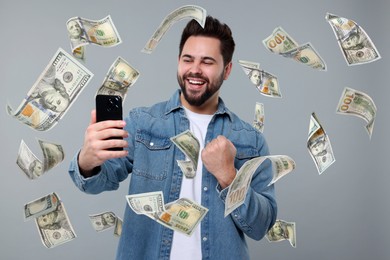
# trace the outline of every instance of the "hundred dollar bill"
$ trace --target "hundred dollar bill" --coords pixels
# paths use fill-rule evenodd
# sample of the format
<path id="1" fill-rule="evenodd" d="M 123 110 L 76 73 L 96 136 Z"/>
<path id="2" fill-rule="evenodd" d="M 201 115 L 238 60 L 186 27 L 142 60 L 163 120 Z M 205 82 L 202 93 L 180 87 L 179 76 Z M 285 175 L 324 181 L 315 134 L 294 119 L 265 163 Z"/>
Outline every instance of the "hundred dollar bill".
<path id="1" fill-rule="evenodd" d="M 278 83 L 277 77 L 265 71 L 260 69 L 260 64 L 255 62 L 239 60 L 239 63 L 250 80 L 253 85 L 258 89 L 261 94 L 272 97 L 281 98 L 281 93 L 279 88 Z"/>
<path id="2" fill-rule="evenodd" d="M 40 146 L 44 156 L 43 162 L 35 155 L 32 152 L 22 139 L 21 142 L 16 163 L 19 166 L 29 179 L 35 179 L 43 175 L 43 174 L 62 162 L 65 156 L 64 151 L 61 145 L 45 141 L 38 139 Z"/>
<path id="3" fill-rule="evenodd" d="M 207 213 L 208 209 L 187 198 L 181 198 L 173 202 L 165 204 L 165 211 L 151 214 L 149 213 L 145 215 L 166 227 L 171 229 L 182 233 L 188 236 L 191 236 L 193 232 L 198 225 Z"/>
<path id="4" fill-rule="evenodd" d="M 138 194 L 126 195 L 126 199 L 131 209 L 137 214 L 145 214 L 149 213 L 162 212 L 165 210 L 164 203 L 164 199 L 162 191 L 156 191 L 158 192 L 154 192 L 142 193 Z"/>
<path id="5" fill-rule="evenodd" d="M 192 161 L 188 160 L 177 160 L 178 165 L 185 176 L 187 178 L 194 178 L 196 174 L 196 169 L 193 164 Z"/>
<path id="6" fill-rule="evenodd" d="M 207 13 L 205 9 L 199 6 L 193 5 L 185 5 L 173 11 L 164 18 L 164 19 L 152 36 L 141 51 L 148 54 L 152 53 L 164 35 L 166 33 L 173 23 L 186 18 L 190 18 L 196 20 L 203 28 L 205 23 Z"/>
<path id="7" fill-rule="evenodd" d="M 116 215 L 112 212 L 110 211 L 106 211 L 108 212 L 104 212 L 97 214 L 89 215 L 89 218 L 94 229 L 98 232 L 106 230 L 115 226 L 116 224 L 117 219 Z"/>
<path id="8" fill-rule="evenodd" d="M 325 62 L 314 48 L 311 43 L 307 43 L 302 45 L 298 45 L 298 43 L 294 40 L 291 37 L 281 26 L 275 28 L 271 35 L 264 39 L 263 43 L 266 48 L 272 52 L 279 54 L 285 57 L 290 58 L 298 62 L 309 66 L 315 69 L 326 71 L 326 66 Z"/>
<path id="9" fill-rule="evenodd" d="M 37 217 L 48 213 L 55 210 L 58 206 L 60 202 L 58 197 L 56 193 L 54 192 L 45 196 L 28 203 L 24 205 L 24 213 L 25 221 L 26 221 L 32 218 L 37 218 Z"/>
<path id="10" fill-rule="evenodd" d="M 90 20 L 85 18 L 77 17 L 73 17 L 69 19 L 66 23 L 67 30 L 70 41 L 72 52 L 76 58 L 84 58 L 84 46 L 91 43 L 105 47 L 110 47 L 118 45 L 122 42 L 118 32 L 112 20 L 110 14 L 104 18 L 100 20 Z"/>
<path id="11" fill-rule="evenodd" d="M 171 140 L 190 160 L 192 162 L 194 171 L 196 172 L 197 167 L 200 148 L 200 145 L 198 140 L 192 132 L 188 130 L 185 131 L 177 135 L 170 138 Z"/>
<path id="12" fill-rule="evenodd" d="M 322 174 L 329 166 L 335 162 L 335 157 L 331 145 L 329 138 L 319 121 L 314 111 L 311 115 L 310 121 L 308 138 L 307 145 L 308 150 L 317 168 L 319 174 Z"/>
<path id="13" fill-rule="evenodd" d="M 255 113 L 253 125 L 259 132 L 263 132 L 264 130 L 264 104 L 262 103 L 256 102 L 255 109 Z"/>
<path id="14" fill-rule="evenodd" d="M 266 235 L 267 240 L 270 242 L 277 242 L 285 240 L 287 240 L 290 242 L 291 246 L 296 247 L 296 223 L 294 222 L 288 222 L 283 220 L 277 219 L 275 223 L 271 229 L 270 229 Z"/>
<path id="15" fill-rule="evenodd" d="M 40 131 L 45 131 L 51 129 L 62 118 L 84 88 L 90 81 L 93 75 L 90 71 L 70 55 L 60 48 L 59 48 L 47 66 L 29 91 L 15 113 L 11 107 L 7 104 L 7 110 L 8 114 L 14 117 L 21 122 L 34 129 Z"/>
<path id="16" fill-rule="evenodd" d="M 76 238 L 76 234 L 71 224 L 68 216 L 65 210 L 65 208 L 62 202 L 60 202 L 55 210 L 48 213 L 40 216 L 35 219 L 36 225 L 40 234 L 41 240 L 45 247 L 52 248 L 59 245 L 70 241 Z"/>
<path id="17" fill-rule="evenodd" d="M 133 67 L 125 60 L 121 57 L 118 57 L 110 67 L 101 87 L 99 89 L 96 94 L 109 95 L 118 95 L 122 97 L 122 103 L 125 98 L 128 90 L 137 80 L 140 74 L 138 70 Z"/>
<path id="18" fill-rule="evenodd" d="M 368 133 L 370 138 L 371 138 L 373 130 L 375 118 L 376 118 L 377 109 L 375 104 L 373 100 L 367 94 L 357 90 L 350 88 L 346 87 L 343 91 L 337 107 L 336 112 L 340 114 L 353 115 L 361 118 L 367 122 L 366 129 Z"/>
<path id="19" fill-rule="evenodd" d="M 123 222 L 121 218 L 117 217 L 116 220 L 116 222 L 114 230 L 114 235 L 120 237 L 122 232 L 122 228 Z"/>
<path id="20" fill-rule="evenodd" d="M 332 29 L 335 34 L 337 40 L 341 50 L 348 65 L 355 65 L 372 62 L 377 60 L 381 58 L 380 54 L 372 41 L 362 27 L 352 20 L 342 17 L 333 14 L 327 13 L 325 18 L 331 26 Z"/>
<path id="21" fill-rule="evenodd" d="M 269 36 L 265 39 L 263 41 L 264 46 L 270 51 L 279 54 L 281 54 L 298 47 L 298 43 L 280 26 L 276 28 L 275 28 L 271 35 Z"/>
<path id="22" fill-rule="evenodd" d="M 242 205 L 244 201 L 252 179 L 252 177 L 258 167 L 267 159 L 271 160 L 272 165 L 273 177 L 271 181 L 268 186 L 274 183 L 281 178 L 290 172 L 295 168 L 295 163 L 293 159 L 288 156 L 284 155 L 273 155 L 271 156 L 264 156 L 256 157 L 244 163 L 238 171 L 233 181 L 229 186 L 227 195 L 225 201 L 225 217 L 228 215 L 241 205 Z"/>
<path id="23" fill-rule="evenodd" d="M 283 53 L 282 56 L 289 58 L 291 58 L 296 61 L 309 66 L 315 69 L 326 71 L 326 66 L 325 62 L 311 44 L 312 43 L 307 43 L 289 51 Z"/>

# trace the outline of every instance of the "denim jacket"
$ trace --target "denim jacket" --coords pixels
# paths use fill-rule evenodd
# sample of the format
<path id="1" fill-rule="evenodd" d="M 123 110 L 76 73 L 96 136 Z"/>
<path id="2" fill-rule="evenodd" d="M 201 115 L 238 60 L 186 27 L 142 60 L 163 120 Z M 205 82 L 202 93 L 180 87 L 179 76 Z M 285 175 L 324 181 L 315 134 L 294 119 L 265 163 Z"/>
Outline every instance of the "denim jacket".
<path id="1" fill-rule="evenodd" d="M 100 167 L 100 171 L 94 176 L 87 178 L 81 177 L 77 163 L 77 154 L 73 159 L 69 168 L 70 176 L 78 188 L 86 193 L 95 194 L 108 190 L 114 190 L 118 188 L 120 183 L 132 173 L 128 193 L 133 194 L 156 191 L 163 191 L 165 204 L 179 198 L 183 175 L 176 160 L 184 160 L 185 156 L 172 142 L 169 138 L 189 129 L 189 121 L 180 102 L 180 90 L 177 90 L 170 100 L 156 104 L 148 108 L 136 108 L 131 110 L 126 120 L 126 129 L 129 133 L 128 142 L 128 157 L 108 160 Z M 201 222 L 202 254 L 202 259 L 234 259 L 241 260 L 250 258 L 244 235 L 256 240 L 260 240 L 274 223 L 277 215 L 277 208 L 273 185 L 267 186 L 272 178 L 272 166 L 270 161 L 266 160 L 255 172 L 245 199 L 244 203 L 225 218 L 224 216 L 225 200 L 228 188 L 222 190 L 214 176 L 203 166 L 201 204 L 210 210 Z M 122 232 L 117 251 L 117 259 L 169 259 L 173 235 L 173 231 L 159 224 L 146 216 L 135 214 L 126 203 Z M 220 98 L 218 108 L 207 128 L 205 144 L 220 135 L 227 137 L 235 146 L 237 150 L 235 161 L 235 166 L 238 170 L 246 161 L 252 158 L 269 154 L 268 147 L 262 134 L 227 109 Z M 122 201 L 125 203 L 125 194 Z"/>

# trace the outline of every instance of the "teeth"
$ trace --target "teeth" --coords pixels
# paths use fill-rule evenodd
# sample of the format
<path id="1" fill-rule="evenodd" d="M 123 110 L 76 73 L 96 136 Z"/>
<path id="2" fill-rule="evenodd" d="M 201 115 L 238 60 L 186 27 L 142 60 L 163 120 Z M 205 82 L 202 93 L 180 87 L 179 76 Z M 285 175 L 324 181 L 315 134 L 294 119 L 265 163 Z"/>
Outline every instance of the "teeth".
<path id="1" fill-rule="evenodd" d="M 190 80 L 188 81 L 192 84 L 195 84 L 199 85 L 203 84 L 203 81 Z"/>

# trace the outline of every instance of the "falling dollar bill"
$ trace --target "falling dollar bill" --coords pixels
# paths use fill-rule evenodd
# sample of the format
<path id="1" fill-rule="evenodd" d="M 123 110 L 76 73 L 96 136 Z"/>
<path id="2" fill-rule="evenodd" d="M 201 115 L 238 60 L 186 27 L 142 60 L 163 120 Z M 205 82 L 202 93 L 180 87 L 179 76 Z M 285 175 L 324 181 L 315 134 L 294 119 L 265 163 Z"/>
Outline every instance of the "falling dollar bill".
<path id="1" fill-rule="evenodd" d="M 151 192 L 138 194 L 126 195 L 126 199 L 130 207 L 135 213 L 140 214 L 153 213 L 158 212 L 162 212 L 165 210 L 164 203 L 164 199 L 162 191 L 158 191 L 156 192 Z"/>
<path id="2" fill-rule="evenodd" d="M 71 224 L 68 216 L 66 212 L 63 204 L 57 194 L 52 193 L 25 205 L 24 210 L 26 219 L 28 218 L 34 217 L 37 228 L 40 235 L 41 240 L 44 246 L 48 248 L 52 248 L 59 245 L 70 241 L 76 238 L 76 234 Z"/>
<path id="3" fill-rule="evenodd" d="M 199 6 L 193 5 L 185 5 L 173 11 L 164 18 L 164 19 L 152 36 L 146 44 L 142 50 L 142 52 L 149 54 L 153 52 L 157 45 L 173 23 L 186 18 L 195 19 L 203 28 L 206 20 L 206 14 L 207 14 L 205 9 Z"/>
<path id="4" fill-rule="evenodd" d="M 98 232 L 106 230 L 110 228 L 115 227 L 117 219 L 116 215 L 112 212 L 111 211 L 107 211 L 105 212 L 101 212 L 103 213 L 89 215 L 89 218 L 94 229 Z"/>
<path id="5" fill-rule="evenodd" d="M 196 167 L 194 167 L 194 165 L 192 161 L 188 160 L 177 160 L 178 165 L 185 176 L 187 178 L 194 178 L 196 174 Z"/>
<path id="6" fill-rule="evenodd" d="M 110 14 L 104 18 L 100 20 L 91 20 L 79 17 L 73 17 L 69 19 L 66 23 L 67 30 L 70 41 L 72 52 L 75 57 L 83 59 L 84 57 L 84 46 L 90 43 L 105 47 L 110 47 L 118 45 L 122 42 L 118 32 L 112 20 Z"/>
<path id="7" fill-rule="evenodd" d="M 277 77 L 265 71 L 260 69 L 260 64 L 255 62 L 240 60 L 239 59 L 239 63 L 253 85 L 258 89 L 260 93 L 266 96 L 280 98 L 282 97 L 279 87 Z"/>
<path id="8" fill-rule="evenodd" d="M 335 162 L 335 157 L 331 145 L 329 138 L 319 121 L 314 111 L 311 115 L 309 127 L 309 131 L 307 145 L 308 150 L 317 168 L 319 174 L 322 174 L 329 166 Z"/>
<path id="9" fill-rule="evenodd" d="M 207 213 L 208 209 L 187 198 L 181 198 L 175 201 L 165 204 L 164 203 L 162 191 L 157 192 L 151 192 L 138 194 L 126 195 L 126 199 L 131 209 L 137 214 L 142 214 L 152 219 L 158 223 L 168 228 L 185 234 L 189 236 L 191 235 L 196 227 L 201 221 Z"/>
<path id="10" fill-rule="evenodd" d="M 32 218 L 36 218 L 37 217 L 48 213 L 55 210 L 59 204 L 60 202 L 58 197 L 56 193 L 52 193 L 45 196 L 28 203 L 24 205 L 24 213 L 25 221 L 26 221 Z"/>
<path id="11" fill-rule="evenodd" d="M 277 219 L 272 227 L 268 232 L 266 235 L 267 240 L 270 242 L 277 242 L 285 240 L 287 240 L 290 242 L 291 246 L 296 247 L 296 223 L 294 222 L 288 222 L 283 220 Z"/>
<path id="12" fill-rule="evenodd" d="M 198 140 L 192 132 L 188 130 L 185 131 L 173 137 L 171 137 L 171 141 L 182 151 L 191 162 L 192 164 L 192 170 L 196 172 L 197 167 L 200 148 L 200 145 Z"/>
<path id="13" fill-rule="evenodd" d="M 179 199 L 170 203 L 165 204 L 165 211 L 152 214 L 145 214 L 149 217 L 166 227 L 171 229 L 182 233 L 188 236 L 191 236 L 196 227 L 197 227 L 207 213 L 208 209 L 187 198 L 179 198 Z"/>
<path id="14" fill-rule="evenodd" d="M 62 118 L 84 88 L 90 81 L 93 75 L 90 71 L 70 55 L 60 48 L 59 48 L 43 72 L 28 93 L 15 113 L 9 105 L 7 105 L 7 113 L 28 126 L 39 131 L 45 131 L 51 129 Z"/>
<path id="15" fill-rule="evenodd" d="M 259 132 L 263 132 L 264 130 L 264 115 L 265 117 L 264 108 L 264 104 L 262 103 L 256 102 L 255 108 L 255 112 L 253 125 Z"/>
<path id="16" fill-rule="evenodd" d="M 128 89 L 136 82 L 140 74 L 138 70 L 137 70 L 127 62 L 127 61 L 120 57 L 118 57 L 110 67 L 101 87 L 99 89 L 96 94 L 109 95 L 118 95 L 122 97 L 122 102 L 125 99 Z"/>
<path id="17" fill-rule="evenodd" d="M 19 166 L 29 179 L 35 179 L 43 175 L 43 174 L 62 162 L 65 156 L 64 151 L 61 145 L 41 140 L 38 139 L 42 152 L 44 157 L 43 162 L 35 155 L 32 152 L 22 139 L 21 142 L 16 163 Z"/>
<path id="18" fill-rule="evenodd" d="M 311 67 L 315 69 L 326 71 L 326 66 L 325 62 L 314 48 L 311 43 L 307 43 L 302 45 L 298 45 L 298 44 L 281 26 L 275 28 L 271 35 L 264 39 L 263 42 L 264 46 L 270 51 L 281 55 L 288 58 L 291 58 L 296 61 Z"/>
<path id="19" fill-rule="evenodd" d="M 346 87 L 343 91 L 337 107 L 336 112 L 340 114 L 353 115 L 361 118 L 366 121 L 367 125 L 366 124 L 366 129 L 368 133 L 370 138 L 371 138 L 373 130 L 375 118 L 376 117 L 377 109 L 375 104 L 373 100 L 367 94 L 357 90 L 350 88 Z"/>
<path id="20" fill-rule="evenodd" d="M 271 160 L 272 165 L 273 177 L 271 181 L 268 185 L 272 184 L 290 172 L 295 169 L 295 161 L 288 156 L 284 155 L 273 155 L 269 156 L 264 156 L 256 157 L 252 159 L 245 162 L 238 171 L 233 181 L 229 186 L 227 195 L 225 201 L 225 217 L 228 215 L 241 205 L 242 205 L 244 201 L 252 179 L 252 177 L 258 167 L 267 159 Z"/>
<path id="21" fill-rule="evenodd" d="M 122 232 L 122 230 L 123 220 L 121 218 L 117 217 L 116 220 L 116 222 L 114 230 L 114 235 L 120 237 Z"/>
<path id="22" fill-rule="evenodd" d="M 361 26 L 360 26 L 355 22 L 349 19 L 337 16 L 333 14 L 327 13 L 325 18 L 331 26 L 332 29 L 335 34 L 337 40 L 341 50 L 348 65 L 355 65 L 367 63 L 375 61 L 381 58 L 381 57 L 373 42 Z"/>

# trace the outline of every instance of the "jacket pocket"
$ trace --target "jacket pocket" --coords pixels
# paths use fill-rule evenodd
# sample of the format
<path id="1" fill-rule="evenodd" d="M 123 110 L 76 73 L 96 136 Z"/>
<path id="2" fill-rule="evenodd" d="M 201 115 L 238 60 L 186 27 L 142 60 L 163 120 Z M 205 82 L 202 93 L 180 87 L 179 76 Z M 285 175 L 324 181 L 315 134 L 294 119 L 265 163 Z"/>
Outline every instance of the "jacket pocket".
<path id="1" fill-rule="evenodd" d="M 137 130 L 135 146 L 134 163 L 133 174 L 145 177 L 149 179 L 158 180 L 162 180 L 166 178 L 169 170 L 168 168 L 172 159 L 171 151 L 169 151 L 172 143 L 169 137 L 167 137 L 160 133 L 159 134 L 150 132 L 145 130 Z"/>

